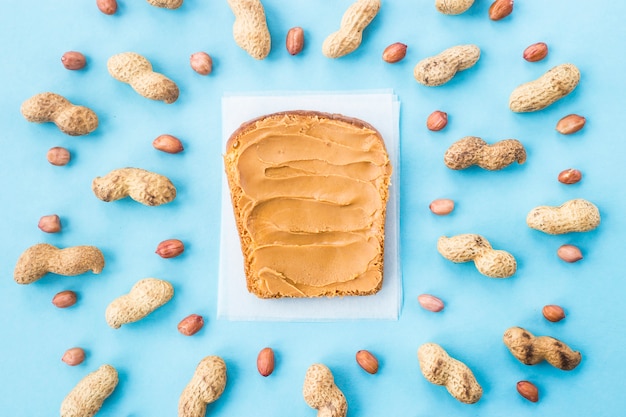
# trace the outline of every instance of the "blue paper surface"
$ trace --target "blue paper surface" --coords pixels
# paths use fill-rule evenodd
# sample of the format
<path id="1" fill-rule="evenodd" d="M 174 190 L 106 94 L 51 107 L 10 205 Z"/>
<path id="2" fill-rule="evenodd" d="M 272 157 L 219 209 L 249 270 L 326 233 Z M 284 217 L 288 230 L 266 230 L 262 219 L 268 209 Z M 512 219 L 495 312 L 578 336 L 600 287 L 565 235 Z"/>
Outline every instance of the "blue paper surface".
<path id="1" fill-rule="evenodd" d="M 353 53 L 337 60 L 323 57 L 320 44 L 336 29 L 351 0 L 294 2 L 264 0 L 273 46 L 268 58 L 258 62 L 234 44 L 232 33 L 233 15 L 226 2 L 188 0 L 177 10 L 158 9 L 143 1 L 120 0 L 116 15 L 103 15 L 92 1 L 48 2 L 31 0 L 7 3 L 0 14 L 2 95 L 0 173 L 2 185 L 0 264 L 0 416 L 55 416 L 65 395 L 86 375 L 106 362 L 117 368 L 121 381 L 97 416 L 175 416 L 179 397 L 199 361 L 207 355 L 222 355 L 228 367 L 228 384 L 222 398 L 209 406 L 207 415 L 309 416 L 315 413 L 302 399 L 302 381 L 309 364 L 325 363 L 349 402 L 348 416 L 522 416 L 621 415 L 626 407 L 623 391 L 625 327 L 623 232 L 624 193 L 620 170 L 625 148 L 622 127 L 626 86 L 623 77 L 626 2 L 518 0 L 510 17 L 495 22 L 488 19 L 489 1 L 477 1 L 468 12 L 458 16 L 441 15 L 430 1 L 387 0 L 364 34 L 362 45 Z M 233 322 L 216 318 L 222 160 L 221 98 L 226 92 L 251 94 L 272 91 L 354 91 L 391 89 L 400 101 L 400 216 L 403 301 L 398 321 L 356 320 L 318 323 L 249 321 Z M 28 286 L 13 282 L 14 264 L 25 249 L 40 241 L 58 246 L 96 245 L 107 261 L 103 273 L 69 277 L 49 275 Z M 128 199 L 109 203 L 98 200 L 91 191 L 91 180 L 116 168 L 135 166 L 167 175 L 179 190 L 175 202 L 159 207 L 146 207 Z M 424 342 L 437 342 L 473 370 L 485 393 L 475 405 L 460 404 L 442 387 L 430 384 L 421 375 L 415 351 Z M 452 264 L 436 252 L 438 237 L 477 232 L 518 259 L 518 271 L 512 279 L 494 280 L 480 275 L 472 264 Z M 527 163 L 491 173 L 475 167 L 454 172 L 443 165 L 443 153 L 453 142 L 467 135 L 479 136 L 491 143 L 512 137 L 522 141 L 528 153 Z M 101 123 L 94 133 L 80 138 L 63 134 L 52 124 L 29 124 L 19 112 L 23 101 L 45 90 L 58 93 L 97 112 Z M 571 95 L 538 113 L 516 114 L 508 109 L 508 95 L 518 84 L 535 79 L 553 66 L 568 62 L 576 64 L 582 73 L 580 85 Z M 106 62 L 111 55 L 128 51 L 140 53 L 180 86 L 180 99 L 171 105 L 145 99 L 107 73 Z M 501 341 L 505 329 L 519 325 L 538 335 L 556 336 L 584 355 L 581 365 L 569 373 L 544 364 L 525 366 L 513 358 Z M 104 321 L 105 306 L 145 276 L 166 279 L 175 286 L 175 298 L 142 321 L 113 330 Z M 593 232 L 551 236 L 526 227 L 526 214 L 537 205 L 557 205 L 574 198 L 587 198 L 599 207 L 603 223 Z M 451 46 L 471 42 L 481 47 L 480 62 L 441 87 L 429 88 L 416 83 L 411 72 L 416 63 Z M 164 132 L 180 137 L 186 149 L 176 156 L 154 150 L 150 142 Z M 553 129 L 560 118 L 574 112 L 587 118 L 585 129 L 568 137 Z M 304 52 L 294 57 L 285 50 L 284 37 L 291 26 L 303 26 L 306 38 Z M 256 355 L 266 345 L 276 350 L 276 372 L 264 379 L 256 370 Z M 214 58 L 214 72 L 207 77 L 194 73 L 188 64 L 191 53 L 204 50 Z M 153 252 L 160 241 L 174 237 L 186 242 L 183 256 L 163 260 Z M 205 328 L 190 338 L 177 333 L 177 322 L 191 313 L 205 316 Z M 369 349 L 380 359 L 379 373 L 371 376 L 358 367 L 353 356 L 360 349 Z M 407 58 L 393 65 L 381 61 L 382 50 L 394 41 L 408 44 Z M 521 59 L 523 48 L 543 40 L 550 48 L 547 59 L 532 64 Z M 88 62 L 84 70 L 70 72 L 61 65 L 60 57 L 68 50 L 82 51 Z M 585 259 L 570 265 L 557 258 L 556 249 L 567 242 L 581 247 Z M 539 386 L 541 401 L 532 404 L 517 395 L 515 383 L 527 379 Z M 51 166 L 45 154 L 53 145 L 69 148 L 73 160 L 65 167 Z M 427 207 L 434 198 L 454 198 L 457 207 L 450 216 L 435 217 Z M 63 232 L 47 235 L 36 228 L 40 216 L 55 213 L 61 217 Z M 424 122 L 433 110 L 447 111 L 450 124 L 441 132 L 429 132 Z M 418 306 L 418 294 L 435 294 L 447 303 L 442 313 L 431 313 Z M 50 303 L 55 293 L 70 289 L 79 293 L 77 305 L 60 310 Z M 84 363 L 71 368 L 60 360 L 66 348 L 82 346 L 88 355 Z M 563 305 L 568 316 L 560 323 L 548 323 L 540 313 L 545 304 Z M 567 186 L 556 181 L 559 171 L 575 167 L 583 172 L 582 182 Z"/>

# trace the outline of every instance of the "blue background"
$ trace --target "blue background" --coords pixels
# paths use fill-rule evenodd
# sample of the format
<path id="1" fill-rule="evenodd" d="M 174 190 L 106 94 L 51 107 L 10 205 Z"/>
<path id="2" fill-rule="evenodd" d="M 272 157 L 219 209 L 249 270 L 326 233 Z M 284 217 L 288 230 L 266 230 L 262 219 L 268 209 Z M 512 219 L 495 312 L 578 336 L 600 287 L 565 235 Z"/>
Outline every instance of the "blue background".
<path id="1" fill-rule="evenodd" d="M 294 2 L 264 0 L 273 46 L 269 58 L 257 62 L 234 44 L 231 32 L 233 16 L 225 1 L 186 0 L 179 10 L 158 9 L 143 1 L 120 0 L 118 14 L 106 17 L 91 1 L 6 1 L 0 14 L 2 94 L 0 100 L 2 203 L 0 207 L 0 415 L 15 416 L 55 415 L 65 396 L 82 377 L 106 362 L 118 368 L 121 382 L 98 416 L 163 416 L 176 414 L 179 395 L 202 357 L 216 353 L 226 359 L 229 382 L 223 396 L 209 408 L 208 415 L 314 416 L 302 398 L 301 389 L 306 367 L 319 361 L 330 367 L 348 400 L 350 416 L 621 415 L 626 405 L 623 389 L 624 361 L 624 198 L 621 166 L 625 148 L 623 130 L 625 3 L 558 0 L 517 1 L 512 15 L 497 23 L 488 19 L 489 0 L 478 0 L 466 14 L 448 17 L 437 12 L 431 0 L 388 0 L 366 32 L 362 46 L 351 55 L 334 61 L 321 55 L 321 43 L 337 26 L 351 0 Z M 401 101 L 401 241 L 404 299 L 398 321 L 282 322 L 227 322 L 215 318 L 219 243 L 221 155 L 220 99 L 227 92 L 362 90 L 392 88 Z M 14 264 L 24 249 L 40 241 L 63 247 L 86 244 L 100 247 L 108 262 L 102 274 L 73 277 L 48 276 L 26 287 L 12 281 Z M 168 175 L 180 191 L 175 202 L 153 209 L 128 200 L 106 204 L 93 197 L 91 179 L 123 166 L 136 166 Z M 415 354 L 418 346 L 435 341 L 472 368 L 485 393 L 476 405 L 461 404 L 422 377 Z M 479 275 L 472 264 L 452 264 L 435 251 L 438 236 L 477 232 L 518 258 L 519 270 L 512 279 L 494 280 Z M 451 171 L 442 164 L 443 152 L 455 141 L 470 134 L 491 142 L 516 137 L 528 148 L 528 162 L 495 173 L 481 170 Z M 24 99 L 49 90 L 94 110 L 100 117 L 100 128 L 86 137 L 67 137 L 52 124 L 28 124 L 18 112 Z M 508 108 L 508 97 L 513 88 L 566 61 L 578 65 L 583 76 L 580 85 L 569 97 L 536 114 L 513 114 Z M 504 330 L 516 325 L 561 339 L 584 354 L 580 367 L 567 373 L 543 364 L 527 367 L 513 358 L 501 341 Z M 180 86 L 180 99 L 172 105 L 147 100 L 107 74 L 106 60 L 125 50 L 141 53 Z M 171 302 L 142 321 L 114 331 L 105 324 L 104 311 L 110 300 L 128 291 L 136 280 L 150 276 L 171 280 L 177 293 Z M 551 236 L 529 229 L 524 222 L 528 211 L 538 205 L 558 205 L 572 198 L 586 198 L 600 207 L 602 226 L 591 233 Z M 411 73 L 416 62 L 451 46 L 473 42 L 483 50 L 479 63 L 443 87 L 427 88 L 416 83 Z M 553 129 L 557 120 L 570 112 L 586 116 L 588 125 L 576 135 L 562 136 Z M 284 35 L 292 26 L 303 26 L 307 43 L 301 55 L 291 57 L 284 48 Z M 186 148 L 175 156 L 153 150 L 151 141 L 163 132 L 179 136 Z M 183 257 L 163 260 L 153 253 L 158 242 L 177 237 L 188 245 Z M 276 349 L 276 371 L 266 379 L 256 372 L 256 355 L 266 345 Z M 189 55 L 202 50 L 214 56 L 214 73 L 204 78 L 189 68 Z M 190 313 L 205 315 L 206 327 L 194 337 L 180 336 L 175 326 Z M 355 364 L 354 355 L 360 348 L 374 352 L 381 362 L 379 374 L 368 375 Z M 380 60 L 383 49 L 393 41 L 409 44 L 407 58 L 393 66 Z M 59 60 L 68 49 L 84 52 L 89 63 L 83 71 L 67 71 Z M 531 64 L 522 59 L 523 48 L 542 40 L 551 50 L 546 60 Z M 555 250 L 563 243 L 577 244 L 586 258 L 572 265 L 557 259 Z M 437 217 L 428 212 L 429 202 L 440 197 L 453 198 L 458 205 L 451 216 Z M 45 160 L 51 146 L 65 146 L 73 153 L 70 165 L 55 168 Z M 539 386 L 541 398 L 535 405 L 518 396 L 514 384 L 525 378 Z M 36 228 L 39 217 L 56 212 L 61 217 L 64 231 L 53 236 Z M 424 311 L 416 301 L 420 293 L 434 293 L 447 303 L 439 315 Z M 425 129 L 426 116 L 438 108 L 449 113 L 449 126 L 439 133 Z M 79 293 L 79 302 L 70 309 L 57 309 L 50 302 L 55 293 L 69 288 Z M 540 313 L 544 304 L 562 304 L 568 317 L 560 323 L 548 323 Z M 60 361 L 65 349 L 83 346 L 88 358 L 75 368 Z M 565 186 L 555 178 L 565 168 L 580 168 L 584 176 L 580 184 Z"/>

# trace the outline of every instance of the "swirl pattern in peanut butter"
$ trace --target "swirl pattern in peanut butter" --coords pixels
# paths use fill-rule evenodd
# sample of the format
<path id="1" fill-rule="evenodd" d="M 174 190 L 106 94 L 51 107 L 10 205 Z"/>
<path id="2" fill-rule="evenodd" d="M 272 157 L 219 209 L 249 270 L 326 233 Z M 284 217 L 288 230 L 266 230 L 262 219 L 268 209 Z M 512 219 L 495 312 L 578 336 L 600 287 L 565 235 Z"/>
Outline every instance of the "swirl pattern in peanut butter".
<path id="1" fill-rule="evenodd" d="M 388 191 L 392 169 L 382 137 L 376 129 L 360 120 L 316 112 L 295 111 L 273 114 L 245 123 L 229 139 L 224 159 L 236 221 L 242 247 L 248 290 L 261 298 L 334 296 L 341 295 L 367 295 L 377 292 L 382 287 L 385 219 Z"/>

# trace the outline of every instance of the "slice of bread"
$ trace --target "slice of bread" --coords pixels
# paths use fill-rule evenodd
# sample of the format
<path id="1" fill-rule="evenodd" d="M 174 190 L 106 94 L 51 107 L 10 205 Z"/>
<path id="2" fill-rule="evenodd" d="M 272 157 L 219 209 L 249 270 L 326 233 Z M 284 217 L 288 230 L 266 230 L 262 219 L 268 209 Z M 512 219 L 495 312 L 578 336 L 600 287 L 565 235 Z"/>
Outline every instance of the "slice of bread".
<path id="1" fill-rule="evenodd" d="M 376 129 L 364 121 L 339 115 L 310 111 L 289 111 L 267 115 L 244 123 L 228 139 L 224 160 L 234 213 L 242 250 L 248 291 L 261 298 L 369 295 L 379 292 L 383 281 L 385 218 L 392 169 L 383 139 Z"/>

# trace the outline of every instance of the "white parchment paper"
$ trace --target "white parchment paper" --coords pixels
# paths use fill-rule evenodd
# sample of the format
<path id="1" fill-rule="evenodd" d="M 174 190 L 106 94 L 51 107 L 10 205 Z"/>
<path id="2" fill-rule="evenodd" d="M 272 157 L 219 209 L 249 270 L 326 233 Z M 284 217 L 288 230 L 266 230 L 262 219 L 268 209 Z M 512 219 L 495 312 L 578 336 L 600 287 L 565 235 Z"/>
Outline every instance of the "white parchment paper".
<path id="1" fill-rule="evenodd" d="M 374 126 L 383 136 L 393 168 L 386 220 L 384 276 L 382 289 L 376 295 L 359 297 L 260 299 L 247 291 L 242 255 L 225 173 L 222 170 L 222 204 L 217 318 L 229 320 L 324 321 L 348 319 L 379 319 L 396 320 L 399 315 L 402 299 L 401 270 L 399 254 L 399 101 L 392 91 L 367 91 L 344 93 L 310 93 L 246 95 L 225 95 L 222 100 L 222 122 L 223 150 L 230 135 L 244 122 L 263 115 L 281 111 L 296 110 L 308 110 L 335 113 L 364 120 Z"/>

